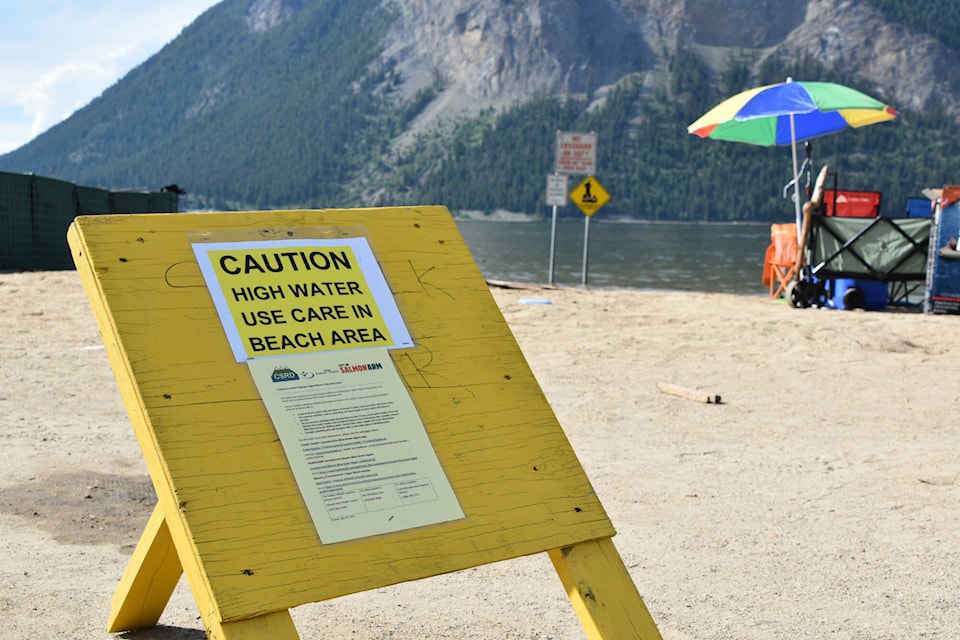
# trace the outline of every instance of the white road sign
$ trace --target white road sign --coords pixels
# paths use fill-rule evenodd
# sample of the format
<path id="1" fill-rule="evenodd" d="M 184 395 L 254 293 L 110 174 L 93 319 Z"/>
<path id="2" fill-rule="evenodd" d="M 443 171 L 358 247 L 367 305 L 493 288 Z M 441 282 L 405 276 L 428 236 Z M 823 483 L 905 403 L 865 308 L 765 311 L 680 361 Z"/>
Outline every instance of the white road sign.
<path id="1" fill-rule="evenodd" d="M 559 174 L 547 175 L 546 206 L 563 206 L 567 203 L 568 183 L 568 176 Z"/>
<path id="2" fill-rule="evenodd" d="M 595 175 L 596 171 L 596 133 L 558 132 L 557 136 L 555 173 Z"/>

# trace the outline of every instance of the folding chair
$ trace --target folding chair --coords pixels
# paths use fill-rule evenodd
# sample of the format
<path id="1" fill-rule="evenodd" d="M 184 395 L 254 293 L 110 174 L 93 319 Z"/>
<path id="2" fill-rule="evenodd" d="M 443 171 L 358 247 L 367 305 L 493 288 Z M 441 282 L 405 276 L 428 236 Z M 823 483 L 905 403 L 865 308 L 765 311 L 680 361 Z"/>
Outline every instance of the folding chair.
<path id="1" fill-rule="evenodd" d="M 771 224 L 771 243 L 768 247 L 766 253 L 762 284 L 769 287 L 770 298 L 778 298 L 783 296 L 789 284 L 797 278 L 799 264 L 797 260 L 798 244 L 797 225 L 793 223 Z"/>
<path id="2" fill-rule="evenodd" d="M 796 223 L 771 224 L 771 244 L 767 249 L 764 265 L 763 284 L 769 286 L 771 298 L 787 297 L 793 306 L 798 306 L 797 301 L 804 298 L 801 277 L 805 262 L 804 258 L 811 217 L 823 206 L 824 186 L 829 170 L 828 166 L 824 164 L 818 175 L 808 201 L 803 206 L 804 217 L 800 235 Z M 799 286 L 793 287 L 794 282 Z"/>

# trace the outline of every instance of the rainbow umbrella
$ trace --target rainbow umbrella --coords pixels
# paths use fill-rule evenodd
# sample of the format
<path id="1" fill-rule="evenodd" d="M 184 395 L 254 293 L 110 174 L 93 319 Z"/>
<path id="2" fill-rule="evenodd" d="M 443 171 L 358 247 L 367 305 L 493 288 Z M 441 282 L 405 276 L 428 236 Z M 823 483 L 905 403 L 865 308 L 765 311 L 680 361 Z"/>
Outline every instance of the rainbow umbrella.
<path id="1" fill-rule="evenodd" d="M 794 82 L 788 78 L 786 82 L 759 87 L 742 92 L 723 101 L 690 125 L 687 132 L 706 138 L 742 142 L 763 146 L 788 145 L 792 146 L 795 204 L 798 234 L 801 226 L 801 206 L 798 192 L 799 178 L 797 158 L 797 142 L 837 132 L 850 127 L 855 128 L 894 119 L 897 112 L 874 98 L 846 86 L 825 82 Z"/>

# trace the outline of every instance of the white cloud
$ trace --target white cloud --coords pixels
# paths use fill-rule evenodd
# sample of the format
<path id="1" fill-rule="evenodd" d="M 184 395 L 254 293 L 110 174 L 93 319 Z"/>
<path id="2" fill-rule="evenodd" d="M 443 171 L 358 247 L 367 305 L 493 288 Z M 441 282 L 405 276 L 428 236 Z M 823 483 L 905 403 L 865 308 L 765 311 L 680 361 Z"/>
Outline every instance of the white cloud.
<path id="1" fill-rule="evenodd" d="M 88 103 L 91 88 L 106 86 L 115 78 L 116 68 L 87 61 L 70 61 L 52 68 L 18 94 L 17 101 L 23 112 L 31 120 L 30 139 L 71 115 L 74 111 Z"/>
<path id="2" fill-rule="evenodd" d="M 24 144 L 91 101 L 133 68 L 158 51 L 217 0 L 166 0 L 160 4 L 138 0 L 91 0 L 81 3 L 64 3 L 58 0 L 0 0 L 0 76 L 5 80 L 0 92 L 0 153 L 8 152 Z"/>

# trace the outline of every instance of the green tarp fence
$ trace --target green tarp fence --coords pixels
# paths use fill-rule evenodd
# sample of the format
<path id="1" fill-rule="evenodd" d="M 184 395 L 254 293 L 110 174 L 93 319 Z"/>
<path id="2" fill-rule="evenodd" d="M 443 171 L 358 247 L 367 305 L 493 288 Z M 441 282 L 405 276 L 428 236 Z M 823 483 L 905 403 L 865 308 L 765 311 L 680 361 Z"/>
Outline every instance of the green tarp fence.
<path id="1" fill-rule="evenodd" d="M 74 265 L 66 239 L 67 228 L 76 216 L 121 213 L 170 213 L 179 211 L 179 194 L 172 192 L 138 192 L 114 191 L 78 185 L 64 181 L 35 175 L 0 172 L 0 270 L 52 270 L 73 269 Z"/>

